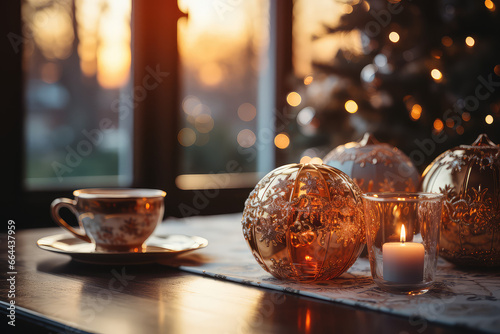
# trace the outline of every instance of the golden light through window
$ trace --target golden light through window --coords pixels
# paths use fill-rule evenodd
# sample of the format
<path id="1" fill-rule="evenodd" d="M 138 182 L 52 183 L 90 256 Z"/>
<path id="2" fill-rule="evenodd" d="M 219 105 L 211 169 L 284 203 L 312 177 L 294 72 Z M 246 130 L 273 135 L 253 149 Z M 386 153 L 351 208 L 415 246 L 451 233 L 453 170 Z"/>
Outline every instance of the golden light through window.
<path id="1" fill-rule="evenodd" d="M 348 100 L 345 104 L 345 108 L 347 112 L 352 113 L 356 113 L 358 110 L 358 106 L 356 102 L 352 100 Z"/>
<path id="2" fill-rule="evenodd" d="M 485 122 L 488 124 L 492 124 L 494 120 L 493 116 L 491 115 L 487 115 L 485 118 Z"/>
<path id="3" fill-rule="evenodd" d="M 288 104 L 293 107 L 300 105 L 301 101 L 302 100 L 300 95 L 296 92 L 290 92 L 287 96 L 287 98 L 286 99 Z"/>
<path id="4" fill-rule="evenodd" d="M 285 149 L 289 146 L 290 142 L 290 140 L 287 134 L 283 133 L 281 133 L 275 136 L 274 142 L 277 148 L 281 149 Z"/>
<path id="5" fill-rule="evenodd" d="M 212 62 L 202 66 L 199 71 L 199 78 L 202 83 L 208 86 L 217 86 L 223 79 L 223 72 L 221 68 L 217 63 L 213 62 Z"/>
<path id="6" fill-rule="evenodd" d="M 444 125 L 442 121 L 440 119 L 436 119 L 433 123 L 433 125 L 434 129 L 438 132 L 442 131 L 444 129 Z"/>
<path id="7" fill-rule="evenodd" d="M 188 128 L 184 128 L 179 131 L 178 135 L 178 139 L 179 143 L 183 146 L 188 147 L 194 144 L 196 140 L 196 134 L 193 129 Z"/>
<path id="8" fill-rule="evenodd" d="M 474 46 L 475 42 L 474 38 L 470 36 L 466 37 L 465 41 L 467 45 L 467 46 L 471 47 Z"/>
<path id="9" fill-rule="evenodd" d="M 442 73 L 437 69 L 432 69 L 431 71 L 431 75 L 434 80 L 436 81 L 440 81 L 442 78 Z"/>
<path id="10" fill-rule="evenodd" d="M 122 86 L 129 80 L 131 61 L 131 55 L 130 46 L 131 38 L 130 23 L 131 1 L 111 0 L 106 0 L 105 10 L 102 11 L 98 26 L 98 31 L 99 41 L 97 44 L 97 78 L 101 86 L 107 88 L 117 88 Z"/>
<path id="11" fill-rule="evenodd" d="M 398 33 L 394 31 L 392 31 L 389 35 L 389 40 L 394 43 L 397 43 L 400 39 L 400 37 Z"/>
<path id="12" fill-rule="evenodd" d="M 248 148 L 254 145 L 256 141 L 256 136 L 254 132 L 252 130 L 248 129 L 243 129 L 238 133 L 237 137 L 237 141 L 240 146 L 246 148 Z"/>
<path id="13" fill-rule="evenodd" d="M 59 1 L 52 3 L 45 3 L 33 0 L 25 1 L 26 5 L 24 6 L 22 15 L 26 18 L 26 22 L 28 31 L 24 31 L 30 35 L 25 42 L 32 39 L 40 50 L 44 57 L 48 60 L 66 59 L 71 55 L 74 39 L 73 18 L 71 4 L 69 1 Z"/>

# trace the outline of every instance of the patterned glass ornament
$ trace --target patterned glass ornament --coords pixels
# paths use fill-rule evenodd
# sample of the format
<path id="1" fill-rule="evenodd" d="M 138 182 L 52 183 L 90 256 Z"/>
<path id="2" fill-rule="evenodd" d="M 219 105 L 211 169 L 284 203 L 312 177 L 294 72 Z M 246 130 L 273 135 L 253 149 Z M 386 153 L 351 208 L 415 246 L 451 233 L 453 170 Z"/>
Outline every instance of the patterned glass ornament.
<path id="1" fill-rule="evenodd" d="M 371 134 L 366 133 L 361 141 L 357 142 L 349 143 L 339 146 L 328 153 L 323 159 L 324 163 L 340 170 L 344 172 L 354 180 L 363 192 L 416 192 L 419 185 L 420 176 L 418 171 L 407 156 L 397 148 L 385 143 L 379 143 Z"/>
<path id="2" fill-rule="evenodd" d="M 278 278 L 302 281 L 325 280 L 339 276 L 353 264 L 359 255 L 365 240 L 364 223 L 360 190 L 346 174 L 330 166 L 311 164 L 289 164 L 273 170 L 261 180 L 250 194 L 245 204 L 242 221 L 243 234 L 257 262 L 267 271 Z"/>
<path id="3" fill-rule="evenodd" d="M 481 134 L 472 145 L 461 145 L 445 152 L 436 158 L 426 169 L 423 174 L 423 190 L 427 192 L 439 192 L 445 195 L 440 241 L 440 255 L 450 261 L 458 265 L 490 267 L 500 266 L 500 147 L 489 140 L 485 134 Z"/>

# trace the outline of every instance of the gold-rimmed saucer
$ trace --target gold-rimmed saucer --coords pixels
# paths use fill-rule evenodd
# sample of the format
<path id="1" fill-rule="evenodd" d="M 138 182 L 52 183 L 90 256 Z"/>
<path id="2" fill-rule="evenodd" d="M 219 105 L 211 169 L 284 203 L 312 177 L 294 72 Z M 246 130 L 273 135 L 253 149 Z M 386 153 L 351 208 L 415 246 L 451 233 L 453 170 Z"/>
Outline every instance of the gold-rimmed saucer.
<path id="1" fill-rule="evenodd" d="M 105 252 L 95 250 L 95 245 L 76 238 L 69 234 L 65 233 L 43 237 L 37 241 L 38 247 L 44 250 L 57 253 L 71 256 L 74 261 L 95 264 L 140 264 L 153 263 L 166 260 L 188 252 L 206 247 L 209 241 L 201 237 L 176 234 L 166 235 L 156 235 L 152 236 L 147 240 L 145 249 L 138 252 Z"/>

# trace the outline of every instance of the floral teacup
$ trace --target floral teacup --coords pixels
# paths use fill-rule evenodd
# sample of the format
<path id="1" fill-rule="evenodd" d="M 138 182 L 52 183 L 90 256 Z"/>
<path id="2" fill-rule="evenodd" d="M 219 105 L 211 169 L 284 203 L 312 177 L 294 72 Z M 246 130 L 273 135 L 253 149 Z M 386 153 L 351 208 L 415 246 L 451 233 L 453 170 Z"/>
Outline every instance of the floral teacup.
<path id="1" fill-rule="evenodd" d="M 138 252 L 142 250 L 145 242 L 163 218 L 165 192 L 161 190 L 147 189 L 127 189 L 96 188 L 92 189 L 80 189 L 73 192 L 75 199 L 57 198 L 51 203 L 51 211 L 53 219 L 62 227 L 66 229 L 78 238 L 95 244 L 97 251 L 124 252 Z M 70 226 L 59 214 L 59 210 L 65 206 L 77 216 L 80 229 Z"/>

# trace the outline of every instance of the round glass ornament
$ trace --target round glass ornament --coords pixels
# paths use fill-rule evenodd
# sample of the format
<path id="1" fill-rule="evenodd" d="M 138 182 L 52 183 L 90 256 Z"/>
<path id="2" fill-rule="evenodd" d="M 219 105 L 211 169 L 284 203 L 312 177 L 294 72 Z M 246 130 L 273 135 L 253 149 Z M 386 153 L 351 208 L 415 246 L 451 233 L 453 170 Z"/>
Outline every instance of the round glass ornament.
<path id="1" fill-rule="evenodd" d="M 458 265 L 480 267 L 500 267 L 500 147 L 489 140 L 486 134 L 481 134 L 472 145 L 462 145 L 449 150 L 438 156 L 424 171 L 422 186 L 424 192 L 440 192 L 445 196 L 440 239 L 440 255 L 451 262 Z"/>
<path id="2" fill-rule="evenodd" d="M 360 188 L 344 173 L 329 166 L 318 164 L 289 164 L 273 170 L 258 183 L 246 201 L 242 221 L 243 234 L 257 262 L 267 271 L 277 278 L 301 281 L 326 280 L 339 276 L 351 266 L 359 256 L 365 241 L 364 222 Z"/>
<path id="3" fill-rule="evenodd" d="M 342 171 L 351 177 L 357 184 L 363 192 L 413 192 L 417 190 L 420 180 L 420 176 L 418 171 L 408 157 L 400 150 L 388 144 L 379 142 L 369 133 L 365 133 L 364 137 L 358 142 L 351 142 L 337 147 L 328 153 L 323 159 L 324 164 L 329 165 Z"/>

